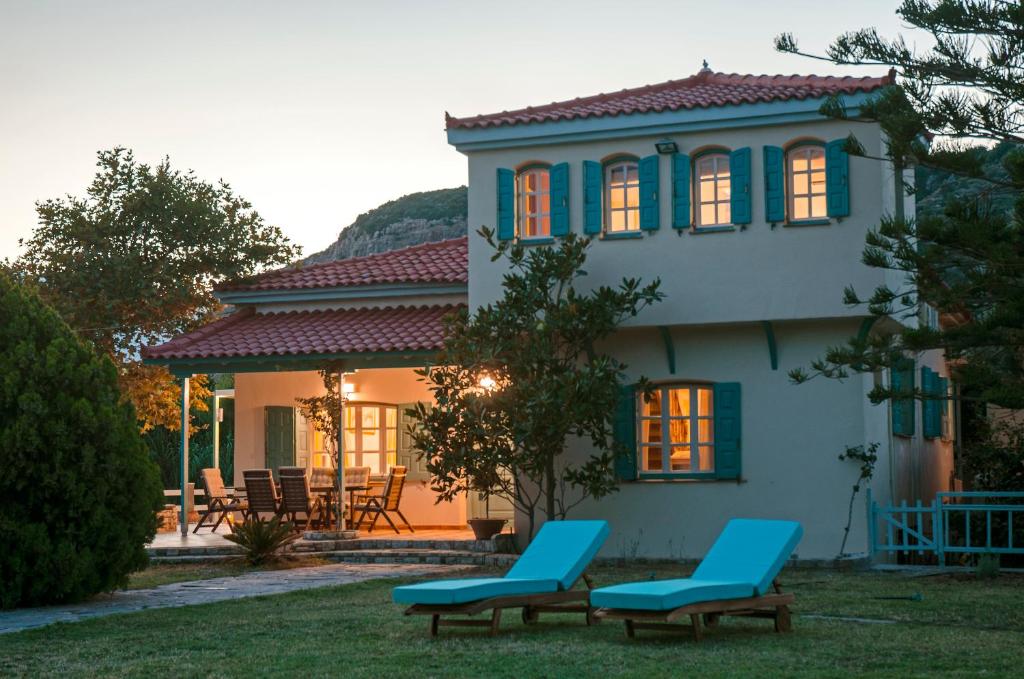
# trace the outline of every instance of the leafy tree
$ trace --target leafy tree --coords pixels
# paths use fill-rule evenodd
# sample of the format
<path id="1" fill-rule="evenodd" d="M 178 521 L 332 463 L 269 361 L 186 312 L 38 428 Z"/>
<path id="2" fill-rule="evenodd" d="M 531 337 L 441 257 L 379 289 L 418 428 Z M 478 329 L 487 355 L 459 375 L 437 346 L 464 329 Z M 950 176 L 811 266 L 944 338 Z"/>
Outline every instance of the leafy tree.
<path id="1" fill-rule="evenodd" d="M 98 173 L 82 198 L 71 196 L 37 202 L 38 224 L 30 238 L 22 243 L 26 253 L 13 264 L 20 278 L 37 285 L 42 298 L 57 309 L 72 328 L 115 362 L 123 394 L 135 405 L 143 432 L 158 424 L 176 431 L 180 426 L 180 389 L 165 368 L 140 363 L 140 348 L 204 324 L 221 309 L 211 291 L 219 280 L 248 277 L 269 266 L 286 264 L 299 254 L 277 227 L 267 225 L 246 199 L 237 196 L 226 182 L 211 184 L 171 167 L 167 157 L 155 166 L 137 162 L 129 149 L 119 148 L 98 152 Z M 193 407 L 202 410 L 210 393 L 198 379 L 192 392 Z"/>
<path id="2" fill-rule="evenodd" d="M 881 332 L 828 349 L 808 370 L 794 370 L 790 376 L 798 383 L 817 375 L 841 379 L 852 373 L 893 368 L 907 353 L 944 350 L 956 380 L 973 399 L 1010 408 L 1024 408 L 1024 147 L 1024 6 L 1018 3 L 975 0 L 905 0 L 896 11 L 905 23 L 928 34 L 934 46 L 919 52 L 900 37 L 887 41 L 871 28 L 843 34 L 817 58 L 844 65 L 889 65 L 899 74 L 899 85 L 887 88 L 861 109 L 859 120 L 878 122 L 886 136 L 885 158 L 900 181 L 906 168 L 943 173 L 969 181 L 972 189 L 950 195 L 943 209 L 908 219 L 899 208 L 869 233 L 863 255 L 865 265 L 902 273 L 902 288 L 879 287 L 866 297 L 849 287 L 844 295 L 847 305 L 865 305 L 873 316 L 903 319 L 923 313 L 925 304 L 938 312 L 940 326 L 880 324 Z M 777 37 L 776 48 L 803 55 L 791 34 Z M 845 116 L 837 99 L 824 104 L 821 112 L 834 117 Z M 875 403 L 894 396 L 891 390 L 878 386 L 870 394 Z M 851 154 L 866 155 L 854 134 L 845 145 Z M 988 148 L 997 144 L 1001 165 L 986 163 Z M 919 389 L 906 396 L 929 398 Z"/>
<path id="3" fill-rule="evenodd" d="M 145 544 L 156 532 L 155 511 L 164 505 L 159 475 L 140 437 L 133 408 L 120 397 L 115 367 L 107 357 L 99 356 L 29 289 L 15 283 L 10 276 L 0 271 L 0 422 L 0 459 L 3 463 L 0 489 L 0 608 L 72 601 L 125 584 L 128 574 L 146 565 Z"/>
<path id="4" fill-rule="evenodd" d="M 341 410 L 342 404 L 338 374 L 336 370 L 324 369 L 319 372 L 325 389 L 323 395 L 296 399 L 299 404 L 300 411 L 307 421 L 319 432 L 324 435 L 324 445 L 337 467 L 338 463 L 337 443 L 339 439 Z"/>
<path id="5" fill-rule="evenodd" d="M 469 491 L 505 497 L 528 518 L 531 536 L 539 507 L 548 520 L 563 519 L 572 508 L 587 497 L 599 498 L 617 490 L 613 464 L 617 452 L 611 428 L 625 365 L 598 350 L 596 344 L 613 334 L 621 322 L 663 298 L 658 281 L 645 285 L 636 279 L 625 278 L 617 288 L 602 286 L 583 292 L 576 285 L 583 276 L 589 240 L 571 234 L 556 246 L 527 249 L 517 244 L 495 243 L 493 231 L 485 228 L 479 232 L 495 250 L 492 261 L 507 257 L 510 268 L 503 281 L 504 297 L 471 312 L 456 315 L 449 320 L 447 339 L 433 366 L 419 372 L 428 382 L 436 403 L 430 407 L 420 403 L 412 413 L 420 422 L 411 431 L 415 447 L 424 454 L 440 502 Z M 565 444 L 570 437 L 588 439 L 594 451 L 584 460 L 565 459 Z"/>

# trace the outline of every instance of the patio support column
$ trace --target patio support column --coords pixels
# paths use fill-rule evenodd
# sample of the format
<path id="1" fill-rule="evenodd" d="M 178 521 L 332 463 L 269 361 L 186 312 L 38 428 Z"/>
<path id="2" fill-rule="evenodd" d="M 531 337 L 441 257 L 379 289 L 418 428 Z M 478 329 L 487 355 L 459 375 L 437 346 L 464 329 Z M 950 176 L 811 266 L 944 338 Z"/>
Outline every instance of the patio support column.
<path id="1" fill-rule="evenodd" d="M 220 419 L 220 396 L 215 393 L 213 403 L 213 416 L 212 420 L 213 438 L 213 467 L 220 470 L 219 457 Z"/>
<path id="2" fill-rule="evenodd" d="M 340 406 L 338 440 L 337 439 L 338 461 L 336 466 L 338 490 L 338 512 L 339 530 L 343 531 L 347 529 L 347 524 L 344 513 L 345 495 L 344 469 L 345 465 L 344 435 L 345 421 L 345 405 L 346 401 L 345 390 L 345 374 L 344 370 L 338 370 L 338 377 L 339 400 Z"/>
<path id="3" fill-rule="evenodd" d="M 181 409 L 182 418 L 181 424 L 180 462 L 181 482 L 181 492 L 180 501 L 181 513 L 180 527 L 183 538 L 188 535 L 187 497 L 189 456 L 189 415 L 190 393 L 190 376 L 182 376 L 181 392 L 182 396 Z"/>

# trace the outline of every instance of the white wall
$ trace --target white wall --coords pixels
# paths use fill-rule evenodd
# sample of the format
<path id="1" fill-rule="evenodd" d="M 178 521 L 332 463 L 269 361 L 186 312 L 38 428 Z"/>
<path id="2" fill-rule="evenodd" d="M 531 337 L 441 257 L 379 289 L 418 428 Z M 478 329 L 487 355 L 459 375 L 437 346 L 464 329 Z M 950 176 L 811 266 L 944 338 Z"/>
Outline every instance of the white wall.
<path id="1" fill-rule="evenodd" d="M 244 469 L 265 467 L 264 425 L 264 407 L 268 405 L 296 407 L 296 398 L 320 395 L 324 390 L 320 375 L 315 372 L 277 372 L 271 373 L 240 373 L 235 375 L 235 484 L 240 486 Z M 356 386 L 357 400 L 396 404 L 433 400 L 424 383 L 420 382 L 411 368 L 386 369 L 360 370 L 347 379 Z M 425 481 L 408 481 L 404 490 L 401 507 L 404 514 L 414 526 L 449 527 L 464 527 L 466 523 L 466 500 L 461 497 L 452 502 L 435 504 L 436 496 Z"/>

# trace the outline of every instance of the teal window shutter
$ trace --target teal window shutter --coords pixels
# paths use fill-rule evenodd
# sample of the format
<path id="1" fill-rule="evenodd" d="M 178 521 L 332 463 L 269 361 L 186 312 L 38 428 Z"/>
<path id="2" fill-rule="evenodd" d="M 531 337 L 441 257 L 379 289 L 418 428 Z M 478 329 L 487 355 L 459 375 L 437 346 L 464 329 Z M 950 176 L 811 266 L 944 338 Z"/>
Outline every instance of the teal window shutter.
<path id="1" fill-rule="evenodd" d="M 690 205 L 691 195 L 691 163 L 689 154 L 676 153 L 672 155 L 673 215 L 673 228 L 682 229 L 690 227 L 691 223 L 691 209 Z"/>
<path id="2" fill-rule="evenodd" d="M 725 479 L 739 479 L 741 474 L 741 404 L 739 383 L 716 383 L 714 387 L 713 405 L 714 415 L 714 461 L 715 477 Z"/>
<path id="3" fill-rule="evenodd" d="M 637 479 L 637 395 L 635 385 L 622 385 L 613 420 L 613 435 L 617 450 L 615 461 L 615 473 L 620 480 L 631 481 Z"/>
<path id="4" fill-rule="evenodd" d="M 751 150 L 748 146 L 730 152 L 730 183 L 731 191 L 730 202 L 731 224 L 749 224 L 752 220 L 751 167 Z"/>
<path id="5" fill-rule="evenodd" d="M 845 217 L 850 214 L 849 193 L 849 154 L 843 149 L 847 139 L 839 139 L 827 142 L 825 151 L 826 161 L 826 184 L 827 216 L 832 217 Z"/>
<path id="6" fill-rule="evenodd" d="M 600 234 L 602 230 L 602 203 L 603 181 L 603 169 L 601 164 L 595 161 L 583 161 L 583 189 L 584 233 L 593 235 Z"/>
<path id="7" fill-rule="evenodd" d="M 929 398 L 922 399 L 922 433 L 925 438 L 936 438 L 942 435 L 941 406 L 946 402 L 937 399 L 941 395 L 940 388 L 940 379 L 937 373 L 926 367 L 921 367 L 921 388 L 924 395 Z"/>
<path id="8" fill-rule="evenodd" d="M 943 377 L 937 377 L 937 392 L 943 400 L 938 402 L 939 416 L 938 415 L 940 436 L 951 439 L 954 438 L 950 429 L 950 406 L 951 404 L 948 379 Z"/>
<path id="9" fill-rule="evenodd" d="M 655 154 L 640 159 L 638 164 L 639 186 L 640 230 L 658 230 L 660 223 L 660 216 L 658 195 L 659 191 L 659 156 Z"/>
<path id="10" fill-rule="evenodd" d="M 551 235 L 561 237 L 567 236 L 569 232 L 569 164 L 565 162 L 551 166 L 550 171 L 550 205 Z"/>
<path id="11" fill-rule="evenodd" d="M 785 220 L 785 196 L 784 153 L 782 148 L 774 146 L 763 146 L 764 162 L 765 194 L 765 219 L 769 222 L 781 222 Z"/>
<path id="12" fill-rule="evenodd" d="M 914 400 L 910 398 L 900 398 L 892 397 L 891 401 L 892 419 L 892 427 L 894 435 L 913 436 L 915 431 L 915 417 Z M 914 380 L 915 374 L 913 361 L 907 358 L 891 369 L 891 388 L 893 392 L 912 394 L 915 387 Z"/>
<path id="13" fill-rule="evenodd" d="M 500 168 L 497 171 L 497 235 L 499 240 L 512 240 L 515 236 L 515 212 L 514 208 L 515 198 L 515 174 L 513 170 Z"/>

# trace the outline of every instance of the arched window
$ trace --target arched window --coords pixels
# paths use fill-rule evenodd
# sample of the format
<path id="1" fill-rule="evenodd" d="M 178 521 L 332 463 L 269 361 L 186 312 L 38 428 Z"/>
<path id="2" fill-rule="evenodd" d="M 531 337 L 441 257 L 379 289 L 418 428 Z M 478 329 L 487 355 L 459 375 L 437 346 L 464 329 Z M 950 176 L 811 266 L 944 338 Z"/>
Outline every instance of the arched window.
<path id="1" fill-rule="evenodd" d="M 640 201 L 638 161 L 631 159 L 623 159 L 610 162 L 605 167 L 605 200 L 606 210 L 605 231 L 613 233 L 639 230 Z"/>
<path id="2" fill-rule="evenodd" d="M 731 190 L 730 157 L 727 153 L 713 152 L 696 157 L 694 179 L 695 183 L 694 192 L 698 203 L 695 215 L 697 227 L 723 226 L 731 224 Z"/>
<path id="3" fill-rule="evenodd" d="M 517 204 L 519 237 L 525 239 L 547 237 L 551 235 L 550 203 L 550 173 L 548 167 L 536 166 L 522 169 L 517 176 L 517 191 L 518 197 Z"/>
<path id="4" fill-rule="evenodd" d="M 827 218 L 826 179 L 826 166 L 824 146 L 815 142 L 792 147 L 787 153 L 787 183 L 789 191 L 788 210 L 790 221 L 797 221 Z"/>

